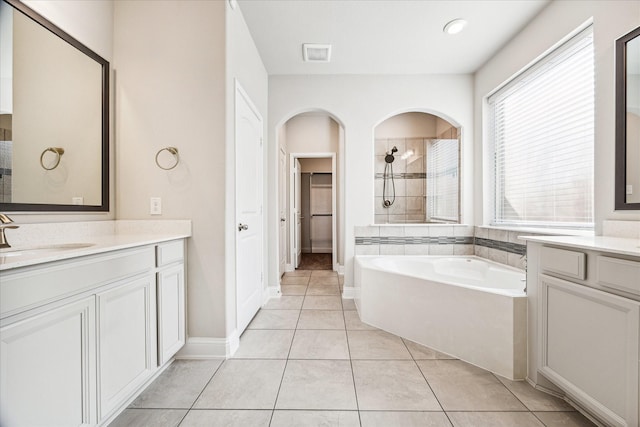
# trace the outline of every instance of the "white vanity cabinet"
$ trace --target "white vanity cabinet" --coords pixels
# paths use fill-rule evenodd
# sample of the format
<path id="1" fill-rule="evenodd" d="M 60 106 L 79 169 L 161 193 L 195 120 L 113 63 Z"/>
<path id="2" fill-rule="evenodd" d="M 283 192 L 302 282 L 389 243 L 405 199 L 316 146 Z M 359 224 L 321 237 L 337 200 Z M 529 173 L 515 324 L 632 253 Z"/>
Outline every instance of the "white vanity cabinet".
<path id="1" fill-rule="evenodd" d="M 540 374 L 564 392 L 574 402 L 608 426 L 638 427 L 640 406 L 639 402 L 640 372 L 640 293 L 627 292 L 636 288 L 640 291 L 640 276 L 634 273 L 640 271 L 640 259 L 624 254 L 614 254 L 574 247 L 562 247 L 557 244 L 528 242 L 529 267 L 528 276 L 529 295 L 537 307 L 529 313 L 529 321 L 535 323 L 537 330 L 534 336 L 529 336 L 529 345 L 537 353 L 530 358 L 536 372 L 529 372 L 530 379 L 537 383 L 536 374 Z"/>
<path id="2" fill-rule="evenodd" d="M 184 239 L 146 245 L 2 271 L 0 281 L 0 426 L 29 426 L 42 425 L 86 426 L 105 425 L 143 389 L 185 343 L 185 326 Z"/>
<path id="3" fill-rule="evenodd" d="M 103 419 L 126 402 L 131 395 L 153 375 L 157 365 L 155 350 L 156 346 L 156 335 L 155 278 L 151 273 L 96 294 L 98 334 L 98 363 L 99 404 L 100 419 Z"/>
<path id="4" fill-rule="evenodd" d="M 158 270 L 157 274 L 158 334 L 158 364 L 162 365 L 172 358 L 185 343 L 186 337 L 186 331 L 184 275 L 184 245 L 182 240 L 158 245 L 157 250 L 157 260 Z"/>
<path id="5" fill-rule="evenodd" d="M 0 426 L 45 426 L 49 425 L 66 426 L 83 426 L 95 424 L 96 405 L 95 396 L 96 373 L 95 368 L 95 300 L 93 296 L 59 306 L 0 328 L 0 354 L 2 359 L 0 366 Z"/>

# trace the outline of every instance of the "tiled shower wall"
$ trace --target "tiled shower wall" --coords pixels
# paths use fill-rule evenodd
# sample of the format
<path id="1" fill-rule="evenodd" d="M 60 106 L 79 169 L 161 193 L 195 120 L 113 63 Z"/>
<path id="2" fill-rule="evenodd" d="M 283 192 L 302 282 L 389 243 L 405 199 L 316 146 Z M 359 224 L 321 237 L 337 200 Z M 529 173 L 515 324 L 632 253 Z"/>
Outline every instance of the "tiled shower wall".
<path id="1" fill-rule="evenodd" d="M 526 243 L 517 237 L 523 235 L 536 235 L 535 233 L 521 232 L 484 227 L 478 227 L 463 225 L 398 226 L 390 225 L 374 226 L 355 227 L 355 255 L 474 255 L 517 268 L 525 269 Z"/>
<path id="2" fill-rule="evenodd" d="M 375 224 L 412 223 L 426 223 L 426 191 L 425 187 L 426 177 L 426 160 L 425 153 L 426 141 L 430 138 L 403 138 L 399 139 L 375 139 Z M 385 167 L 385 156 L 394 146 L 399 150 L 394 154 L 395 158 L 393 164 L 393 174 L 395 186 L 395 203 L 387 209 L 383 205 L 383 179 Z M 401 157 L 406 153 L 405 160 Z M 408 155 L 409 151 L 414 154 Z M 388 185 L 392 184 L 389 179 Z"/>

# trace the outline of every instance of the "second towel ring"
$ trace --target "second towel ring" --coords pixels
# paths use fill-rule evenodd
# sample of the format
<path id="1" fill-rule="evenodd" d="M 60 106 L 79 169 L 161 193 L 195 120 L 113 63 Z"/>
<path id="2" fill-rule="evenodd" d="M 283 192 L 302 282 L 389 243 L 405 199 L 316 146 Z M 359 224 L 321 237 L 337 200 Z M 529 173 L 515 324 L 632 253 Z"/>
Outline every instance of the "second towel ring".
<path id="1" fill-rule="evenodd" d="M 47 147 L 42 153 L 40 157 L 40 163 L 42 167 L 46 170 L 51 170 L 55 169 L 59 165 L 61 158 L 65 151 L 63 148 L 59 147 Z M 47 152 L 51 152 L 55 153 L 56 156 L 55 163 L 52 167 L 46 167 L 44 164 L 44 157 Z"/>
<path id="2" fill-rule="evenodd" d="M 173 169 L 178 165 L 179 161 L 179 153 L 177 148 L 173 147 L 166 147 L 159 150 L 156 155 L 155 158 L 156 165 L 160 168 L 164 170 L 169 170 Z M 159 157 L 161 153 L 165 150 L 174 156 L 175 161 L 172 166 L 166 167 L 162 166 L 159 162 Z"/>

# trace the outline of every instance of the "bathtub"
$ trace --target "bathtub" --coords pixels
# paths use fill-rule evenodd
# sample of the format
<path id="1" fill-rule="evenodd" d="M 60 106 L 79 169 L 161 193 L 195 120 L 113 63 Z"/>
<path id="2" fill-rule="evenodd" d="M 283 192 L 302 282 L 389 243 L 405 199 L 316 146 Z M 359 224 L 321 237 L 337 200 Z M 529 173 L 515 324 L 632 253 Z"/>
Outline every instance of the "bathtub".
<path id="1" fill-rule="evenodd" d="M 526 315 L 525 273 L 520 270 L 473 256 L 356 256 L 354 270 L 355 303 L 361 320 L 368 324 L 455 357 L 510 379 L 524 379 L 527 370 L 526 353 Z"/>

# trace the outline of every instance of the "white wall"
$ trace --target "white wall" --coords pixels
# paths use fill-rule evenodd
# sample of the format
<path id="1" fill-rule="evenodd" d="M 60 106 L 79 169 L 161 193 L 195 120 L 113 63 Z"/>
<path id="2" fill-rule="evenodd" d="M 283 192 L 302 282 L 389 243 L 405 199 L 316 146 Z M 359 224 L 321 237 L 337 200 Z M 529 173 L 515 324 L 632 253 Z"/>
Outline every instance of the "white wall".
<path id="1" fill-rule="evenodd" d="M 287 155 L 291 153 L 336 153 L 336 163 L 341 162 L 340 143 L 340 125 L 326 113 L 312 112 L 297 115 L 288 120 L 282 127 L 285 136 L 286 151 Z M 344 215 L 342 197 L 344 183 L 340 169 L 336 170 L 336 206 L 337 216 L 336 220 L 337 250 L 337 263 L 344 266 Z M 328 172 L 331 172 L 331 159 L 325 159 L 328 163 Z M 290 200 L 288 200 L 287 213 L 290 212 Z M 287 243 L 291 242 L 289 233 L 287 237 Z M 309 161 L 317 161 L 320 159 L 305 159 Z M 288 179 L 286 188 L 290 188 L 290 183 Z M 288 169 L 291 170 L 291 165 L 287 164 Z M 286 252 L 290 254 L 290 248 Z M 288 223 L 292 224 L 290 218 Z M 289 173 L 286 177 L 290 178 Z"/>
<path id="2" fill-rule="evenodd" d="M 406 138 L 424 138 L 433 137 L 437 136 L 436 123 L 437 116 L 411 112 L 397 115 L 390 118 L 379 124 L 375 130 L 375 139 Z"/>
<path id="3" fill-rule="evenodd" d="M 193 237 L 188 240 L 188 335 L 204 337 L 225 337 L 224 273 L 225 269 L 224 215 L 225 185 L 225 131 L 225 78 L 224 61 L 225 15 L 224 2 L 168 1 L 160 2 L 128 1 L 115 3 L 114 67 L 116 72 L 117 214 L 118 219 L 149 219 L 149 197 L 161 197 L 163 214 L 153 219 L 192 219 Z M 175 146 L 179 151 L 181 163 L 172 171 L 163 171 L 156 166 L 154 159 L 157 151 L 165 146 Z"/>
<path id="4" fill-rule="evenodd" d="M 232 9 L 228 2 L 224 2 L 226 9 L 226 131 L 226 173 L 225 198 L 226 268 L 225 282 L 226 314 L 226 337 L 230 336 L 236 329 L 235 254 L 236 222 L 235 201 L 235 87 L 236 81 L 245 91 L 263 119 L 263 137 L 266 142 L 268 118 L 267 114 L 268 96 L 268 75 L 239 8 Z M 263 247 L 263 272 L 266 286 L 277 286 L 279 283 L 269 283 L 267 235 L 268 220 L 276 221 L 264 208 L 263 225 L 264 234 Z M 263 144 L 263 170 L 265 174 L 268 167 L 266 144 Z M 267 206 L 266 184 L 263 193 L 263 207 Z M 272 267 L 277 271 L 277 264 Z"/>
<path id="5" fill-rule="evenodd" d="M 327 111 L 344 125 L 345 154 L 344 158 L 345 204 L 345 282 L 347 286 L 352 286 L 352 265 L 354 250 L 354 225 L 373 225 L 374 187 L 374 127 L 385 119 L 397 114 L 410 111 L 419 111 L 437 114 L 462 127 L 463 135 L 462 182 L 463 222 L 470 223 L 474 215 L 470 190 L 472 186 L 473 127 L 473 94 L 472 77 L 468 75 L 396 76 L 369 76 L 341 75 L 337 76 L 269 76 L 269 133 L 270 171 L 269 175 L 270 211 L 275 211 L 277 162 L 276 130 L 289 118 L 300 112 L 316 109 Z M 269 240 L 275 241 L 277 237 L 277 224 L 271 224 Z M 275 250 L 275 242 L 269 250 Z M 287 134 L 287 144 L 291 140 Z"/>
<path id="6" fill-rule="evenodd" d="M 261 113 L 266 124 L 267 76 L 240 13 L 229 9 L 228 2 L 174 1 L 159 2 L 137 1 L 115 2 L 115 66 L 117 78 L 117 145 L 118 185 L 117 218 L 122 219 L 149 219 L 149 197 L 162 197 L 163 215 L 154 219 L 192 219 L 193 235 L 188 241 L 188 336 L 204 339 L 212 347 L 229 339 L 235 331 L 235 234 L 232 226 L 235 222 L 234 96 L 236 77 Z M 180 152 L 180 164 L 170 172 L 159 169 L 154 160 L 157 150 L 174 145 Z"/>
<path id="7" fill-rule="evenodd" d="M 483 98 L 490 92 L 593 16 L 595 56 L 595 191 L 595 210 L 596 234 L 600 234 L 603 219 L 640 220 L 640 211 L 614 212 L 614 138 L 615 134 L 614 111 L 614 40 L 640 25 L 640 1 L 552 1 L 530 24 L 475 73 L 474 115 L 475 119 L 475 181 L 475 224 L 488 223 L 491 201 L 483 197 L 483 177 L 485 183 L 489 182 L 489 171 L 482 169 L 482 154 L 483 138 L 481 125 L 482 121 Z"/>
<path id="8" fill-rule="evenodd" d="M 300 161 L 301 169 L 302 173 L 332 173 L 332 162 L 330 158 L 301 158 Z"/>
<path id="9" fill-rule="evenodd" d="M 113 0 L 94 1 L 74 0 L 23 0 L 25 4 L 34 10 L 110 62 L 113 60 L 113 29 L 114 21 Z M 106 220 L 114 219 L 115 214 L 114 181 L 115 169 L 113 159 L 113 154 L 111 154 L 110 163 L 110 211 L 105 213 L 88 213 L 84 214 L 72 213 L 22 213 L 10 214 L 16 223 L 61 222 L 74 221 Z M 110 128 L 110 153 L 113 153 L 113 121 L 111 121 Z M 111 95 L 111 113 L 109 117 L 113 117 L 113 98 Z M 113 84 L 113 75 L 111 80 Z"/>

